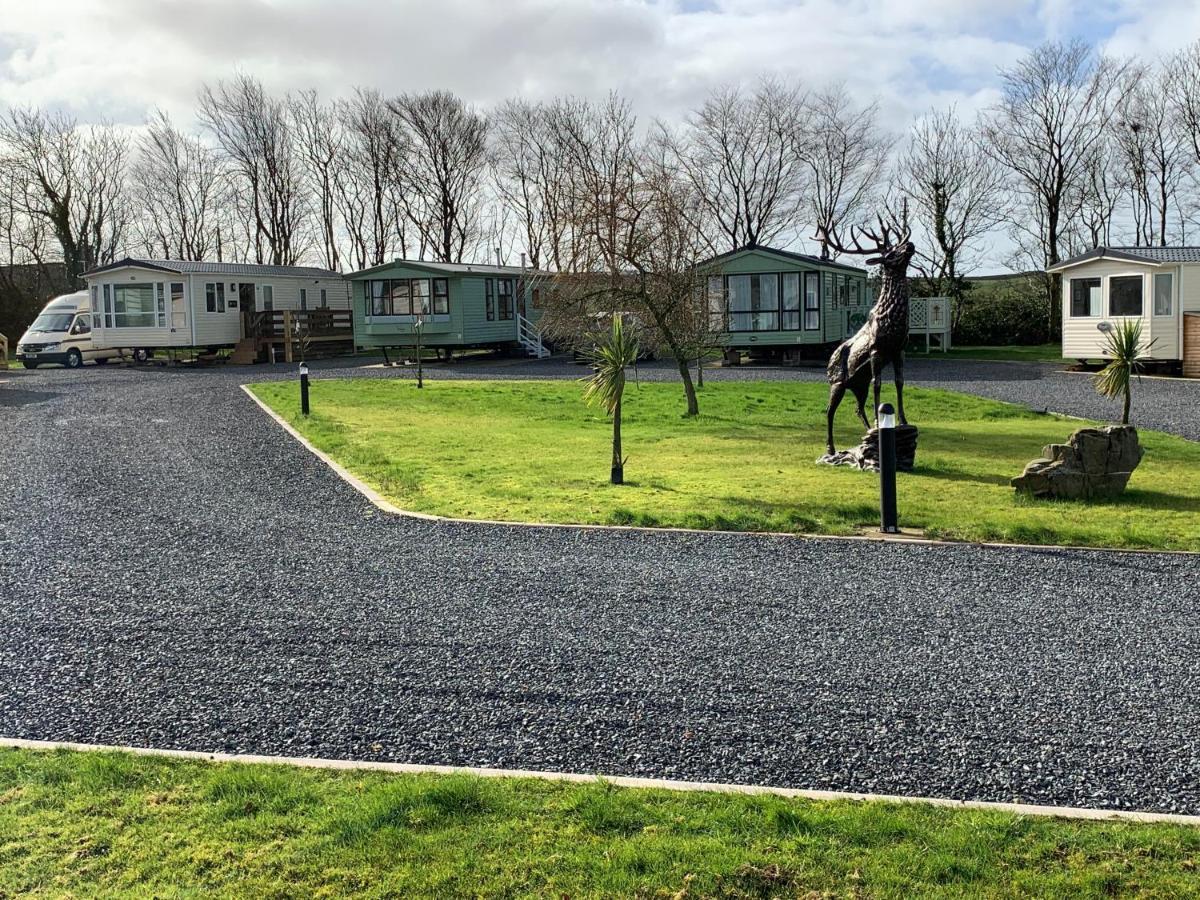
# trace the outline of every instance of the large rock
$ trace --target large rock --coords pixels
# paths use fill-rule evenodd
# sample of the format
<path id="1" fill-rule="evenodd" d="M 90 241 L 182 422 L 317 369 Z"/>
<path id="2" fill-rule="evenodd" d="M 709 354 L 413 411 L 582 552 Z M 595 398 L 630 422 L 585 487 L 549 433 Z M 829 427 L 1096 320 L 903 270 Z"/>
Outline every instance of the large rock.
<path id="1" fill-rule="evenodd" d="M 817 459 L 817 463 L 839 466 L 852 466 L 864 470 L 879 471 L 879 447 L 878 430 L 873 428 L 867 432 L 859 446 L 851 449 L 838 451 L 831 455 L 825 454 Z M 895 427 L 897 471 L 913 471 L 918 438 L 918 428 L 912 425 L 900 425 Z"/>
<path id="2" fill-rule="evenodd" d="M 1144 451 L 1139 442 L 1136 429 L 1131 426 L 1114 426 L 1103 428 L 1085 428 L 1074 432 L 1065 444 L 1051 444 L 1043 448 L 1043 457 L 1029 462 L 1020 476 L 1011 480 L 1011 484 L 1017 491 L 1041 498 L 1072 499 L 1103 499 L 1115 497 L 1123 492 L 1133 471 L 1141 461 Z"/>

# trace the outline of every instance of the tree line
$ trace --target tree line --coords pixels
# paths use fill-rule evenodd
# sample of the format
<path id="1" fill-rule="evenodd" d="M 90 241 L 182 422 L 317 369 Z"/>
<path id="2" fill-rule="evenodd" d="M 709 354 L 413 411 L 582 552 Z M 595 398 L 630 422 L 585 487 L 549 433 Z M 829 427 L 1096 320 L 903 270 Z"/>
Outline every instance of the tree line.
<path id="1" fill-rule="evenodd" d="M 454 262 L 525 258 L 535 270 L 616 274 L 663 278 L 709 256 L 749 245 L 796 246 L 906 200 L 920 252 L 915 268 L 930 292 L 957 295 L 988 250 L 987 237 L 1007 231 L 1015 269 L 1037 271 L 1095 244 L 1157 245 L 1188 240 L 1200 214 L 1200 42 L 1153 63 L 1112 58 L 1081 42 L 1046 43 L 999 72 L 1000 100 L 972 120 L 950 107 L 918 117 L 905 136 L 882 128 L 879 103 L 856 103 L 843 86 L 811 86 L 767 78 L 751 86 L 719 86 L 678 123 L 640 120 L 627 99 L 560 97 L 542 103 L 513 98 L 484 111 L 443 90 L 392 95 L 368 87 L 329 101 L 310 90 L 276 95 L 247 73 L 203 87 L 198 97 L 195 133 L 157 111 L 137 133 L 105 123 L 83 124 L 64 114 L 33 108 L 11 108 L 0 119 L 0 271 L 61 264 L 70 283 L 89 268 L 123 255 L 286 264 L 309 262 L 339 270 L 362 269 L 398 257 Z M 679 312 L 661 297 L 678 286 L 658 284 L 636 291 L 637 299 Z M 1052 279 L 1046 278 L 1047 316 L 1057 310 Z"/>

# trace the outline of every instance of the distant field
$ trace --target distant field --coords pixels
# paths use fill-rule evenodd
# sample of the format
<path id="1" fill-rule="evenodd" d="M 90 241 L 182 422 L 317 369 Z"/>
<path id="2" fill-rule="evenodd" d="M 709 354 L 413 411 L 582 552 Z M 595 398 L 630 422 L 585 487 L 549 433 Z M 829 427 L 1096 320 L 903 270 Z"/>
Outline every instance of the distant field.
<path id="1" fill-rule="evenodd" d="M 700 417 L 685 419 L 680 386 L 666 383 L 629 384 L 625 405 L 626 486 L 608 485 L 611 422 L 600 412 L 583 404 L 581 384 L 562 381 L 428 381 L 421 391 L 408 379 L 314 380 L 311 418 L 300 417 L 294 384 L 257 384 L 253 390 L 318 446 L 404 509 L 461 518 L 847 534 L 878 525 L 878 478 L 872 474 L 817 465 L 814 461 L 823 451 L 826 386 L 807 382 L 710 382 L 700 394 Z M 915 388 L 906 393 L 910 419 L 922 429 L 916 470 L 899 478 L 901 524 L 949 539 L 1200 550 L 1200 444 L 1150 431 L 1141 432 L 1147 455 L 1121 499 L 1104 503 L 1036 502 L 1016 496 L 1009 483 L 1047 443 L 1064 441 L 1082 423 L 964 394 Z M 839 415 L 838 445 L 853 446 L 863 434 L 848 401 Z"/>

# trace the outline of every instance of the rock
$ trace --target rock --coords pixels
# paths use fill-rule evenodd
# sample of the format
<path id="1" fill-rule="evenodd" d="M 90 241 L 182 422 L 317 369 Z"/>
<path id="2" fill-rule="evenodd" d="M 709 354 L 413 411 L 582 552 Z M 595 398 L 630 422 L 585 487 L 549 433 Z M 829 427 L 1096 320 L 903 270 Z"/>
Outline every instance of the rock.
<path id="1" fill-rule="evenodd" d="M 1066 444 L 1051 444 L 1043 448 L 1043 457 L 1029 462 L 1020 476 L 1011 480 L 1011 484 L 1017 491 L 1039 498 L 1074 499 L 1106 499 L 1121 495 L 1133 471 L 1141 461 L 1144 451 L 1139 442 L 1136 429 L 1131 426 L 1113 426 L 1104 428 L 1084 428 L 1073 433 Z"/>
<path id="2" fill-rule="evenodd" d="M 879 471 L 878 429 L 871 429 L 864 436 L 860 445 L 854 448 L 823 455 L 816 460 L 816 463 L 839 466 L 853 466 L 863 470 Z M 912 471 L 915 463 L 918 435 L 918 428 L 910 424 L 897 426 L 894 430 L 896 438 L 897 471 Z"/>

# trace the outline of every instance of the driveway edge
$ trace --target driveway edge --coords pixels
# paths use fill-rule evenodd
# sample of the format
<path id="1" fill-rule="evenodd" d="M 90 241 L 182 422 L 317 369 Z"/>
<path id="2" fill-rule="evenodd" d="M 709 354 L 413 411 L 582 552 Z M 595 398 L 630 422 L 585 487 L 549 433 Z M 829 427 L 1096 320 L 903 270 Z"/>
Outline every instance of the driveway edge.
<path id="1" fill-rule="evenodd" d="M 1131 811 L 1038 805 L 1012 802 L 984 801 L 788 788 L 765 785 L 736 784 L 566 772 L 372 761 L 225 753 L 0 737 L 0 748 L 40 751 L 119 752 L 142 756 L 226 763 L 282 765 L 303 768 L 350 771 L 377 771 L 394 774 L 465 774 L 485 778 L 519 778 L 577 783 L 604 783 L 624 787 L 675 791 L 774 796 L 819 801 L 839 801 L 926 805 L 945 808 L 1006 812 L 1016 815 L 1110 822 L 1173 824 L 1200 827 L 1200 815 Z"/>

